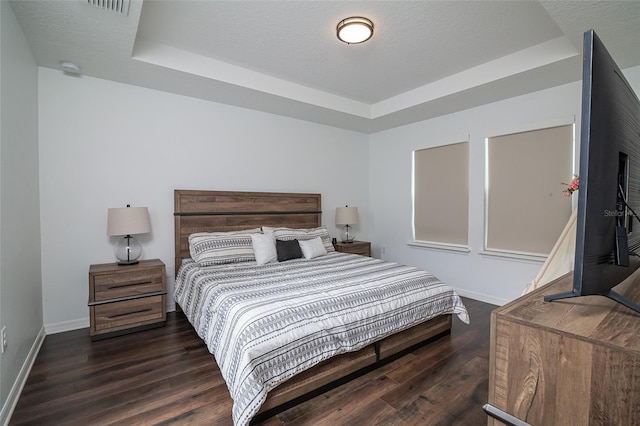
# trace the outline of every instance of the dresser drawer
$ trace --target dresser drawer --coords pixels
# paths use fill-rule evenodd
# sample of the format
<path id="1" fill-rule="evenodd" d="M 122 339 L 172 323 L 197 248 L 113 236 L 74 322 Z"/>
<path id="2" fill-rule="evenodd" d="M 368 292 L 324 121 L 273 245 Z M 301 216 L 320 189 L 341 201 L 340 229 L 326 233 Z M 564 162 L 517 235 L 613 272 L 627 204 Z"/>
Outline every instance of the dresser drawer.
<path id="1" fill-rule="evenodd" d="M 158 295 L 156 296 L 145 297 L 123 301 L 107 303 L 91 306 L 91 318 L 95 334 L 107 333 L 126 329 L 165 321 L 165 295 Z"/>
<path id="2" fill-rule="evenodd" d="M 95 275 L 93 284 L 94 294 L 94 301 L 102 301 L 159 292 L 164 292 L 164 272 L 163 268 L 153 268 L 153 269 Z"/>

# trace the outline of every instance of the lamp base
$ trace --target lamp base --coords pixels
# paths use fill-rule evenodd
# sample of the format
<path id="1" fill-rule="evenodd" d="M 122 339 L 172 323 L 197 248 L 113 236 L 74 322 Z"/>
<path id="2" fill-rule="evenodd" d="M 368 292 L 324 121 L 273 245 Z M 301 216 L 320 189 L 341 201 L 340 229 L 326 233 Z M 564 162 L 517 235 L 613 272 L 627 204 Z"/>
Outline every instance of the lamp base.
<path id="1" fill-rule="evenodd" d="M 344 243 L 353 243 L 354 239 L 354 235 L 350 225 L 345 225 L 342 232 L 341 233 L 341 242 Z"/>
<path id="2" fill-rule="evenodd" d="M 132 237 L 131 235 L 127 235 L 120 239 L 119 239 L 114 247 L 114 252 L 118 265 L 133 265 L 138 263 L 142 252 L 142 247 L 136 238 Z"/>

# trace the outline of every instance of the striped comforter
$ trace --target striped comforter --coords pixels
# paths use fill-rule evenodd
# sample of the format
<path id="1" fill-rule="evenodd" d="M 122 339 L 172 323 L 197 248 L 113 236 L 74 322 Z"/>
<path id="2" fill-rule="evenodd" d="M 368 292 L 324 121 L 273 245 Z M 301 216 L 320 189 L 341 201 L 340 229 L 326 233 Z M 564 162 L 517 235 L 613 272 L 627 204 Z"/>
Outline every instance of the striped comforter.
<path id="1" fill-rule="evenodd" d="M 363 256 L 334 252 L 311 260 L 299 259 L 259 266 L 254 262 L 205 267 L 192 262 L 184 263 L 176 279 L 175 299 L 216 360 L 234 401 L 233 420 L 236 425 L 246 425 L 263 404 L 269 391 L 293 376 L 335 355 L 360 349 L 377 340 L 442 314 L 456 314 L 465 324 L 469 321 L 467 311 L 455 291 L 430 274 L 419 269 Z"/>

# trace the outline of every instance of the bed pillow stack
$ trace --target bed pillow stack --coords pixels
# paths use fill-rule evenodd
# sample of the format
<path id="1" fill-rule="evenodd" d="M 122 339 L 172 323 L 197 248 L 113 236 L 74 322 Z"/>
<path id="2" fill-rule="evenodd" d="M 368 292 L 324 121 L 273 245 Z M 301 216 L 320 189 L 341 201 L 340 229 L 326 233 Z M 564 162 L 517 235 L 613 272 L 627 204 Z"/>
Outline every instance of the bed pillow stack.
<path id="1" fill-rule="evenodd" d="M 202 266 L 208 266 L 253 261 L 260 265 L 274 262 L 300 258 L 311 259 L 335 251 L 326 228 L 322 227 L 301 229 L 282 227 L 263 227 L 237 231 L 204 233 L 194 233 L 189 236 L 189 246 L 191 258 Z"/>
<path id="2" fill-rule="evenodd" d="M 276 239 L 286 241 L 296 239 L 299 241 L 305 241 L 320 237 L 323 245 L 327 253 L 335 251 L 328 232 L 326 228 L 323 226 L 315 228 L 303 228 L 299 229 L 295 228 L 277 227 L 269 227 L 263 226 L 263 232 L 273 232 Z"/>

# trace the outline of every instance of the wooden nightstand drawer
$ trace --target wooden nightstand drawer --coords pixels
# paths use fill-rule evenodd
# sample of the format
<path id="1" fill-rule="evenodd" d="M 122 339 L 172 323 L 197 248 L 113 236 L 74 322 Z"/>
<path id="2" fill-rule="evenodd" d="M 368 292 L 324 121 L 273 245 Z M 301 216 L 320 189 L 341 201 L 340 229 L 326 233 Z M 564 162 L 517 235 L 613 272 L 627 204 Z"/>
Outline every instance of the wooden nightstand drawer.
<path id="1" fill-rule="evenodd" d="M 91 311 L 92 321 L 95 326 L 96 334 L 118 331 L 135 327 L 143 326 L 165 320 L 164 296 L 159 295 L 117 302 L 108 303 L 92 306 Z"/>
<path id="2" fill-rule="evenodd" d="M 364 241 L 355 241 L 351 243 L 345 243 L 339 242 L 334 244 L 335 251 L 360 255 L 365 256 L 371 256 L 371 243 Z"/>
<path id="3" fill-rule="evenodd" d="M 164 270 L 161 268 L 154 268 L 154 269 L 98 275 L 94 275 L 94 301 L 100 301 L 138 295 L 160 292 L 164 291 Z"/>
<path id="4" fill-rule="evenodd" d="M 348 251 L 349 253 L 361 255 L 366 256 L 370 256 L 370 250 L 368 246 L 360 246 L 356 247 L 352 247 L 354 248 Z"/>

